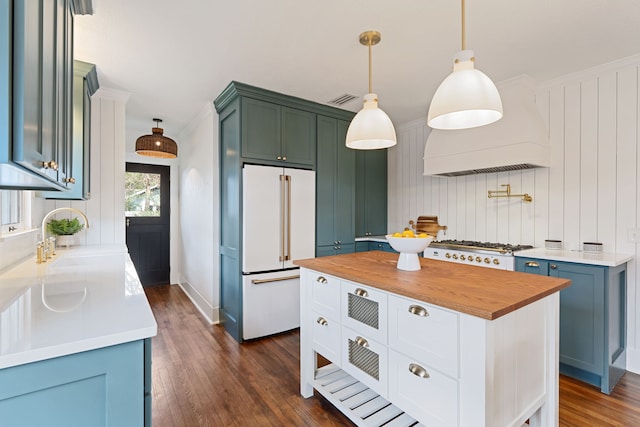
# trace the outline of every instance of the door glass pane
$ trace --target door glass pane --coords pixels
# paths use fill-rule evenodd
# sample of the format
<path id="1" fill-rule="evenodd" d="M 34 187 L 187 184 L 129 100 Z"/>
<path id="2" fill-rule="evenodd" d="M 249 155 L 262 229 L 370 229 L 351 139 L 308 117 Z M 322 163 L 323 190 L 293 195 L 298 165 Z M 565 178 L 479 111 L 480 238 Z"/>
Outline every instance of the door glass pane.
<path id="1" fill-rule="evenodd" d="M 126 216 L 145 217 L 159 217 L 161 204 L 160 193 L 160 174 L 132 172 L 126 172 L 125 179 L 125 204 Z"/>

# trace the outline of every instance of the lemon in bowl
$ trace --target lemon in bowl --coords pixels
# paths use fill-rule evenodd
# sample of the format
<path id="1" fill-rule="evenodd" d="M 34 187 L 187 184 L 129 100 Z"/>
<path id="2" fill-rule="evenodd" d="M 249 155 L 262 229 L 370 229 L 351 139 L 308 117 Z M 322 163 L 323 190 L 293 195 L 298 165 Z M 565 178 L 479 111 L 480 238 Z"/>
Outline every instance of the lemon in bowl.
<path id="1" fill-rule="evenodd" d="M 391 247 L 395 250 L 400 253 L 397 265 L 397 268 L 406 271 L 416 271 L 421 269 L 418 254 L 424 251 L 429 244 L 434 240 L 434 236 L 430 236 L 424 233 L 421 233 L 417 235 L 411 230 L 406 230 L 402 232 L 390 234 L 385 236 Z"/>

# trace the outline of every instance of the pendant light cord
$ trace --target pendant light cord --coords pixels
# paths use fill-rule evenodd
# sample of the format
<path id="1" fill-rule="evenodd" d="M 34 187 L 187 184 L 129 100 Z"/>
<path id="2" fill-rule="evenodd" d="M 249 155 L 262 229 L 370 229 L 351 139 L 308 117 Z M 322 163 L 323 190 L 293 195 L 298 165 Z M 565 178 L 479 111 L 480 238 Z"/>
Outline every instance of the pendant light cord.
<path id="1" fill-rule="evenodd" d="M 466 40 L 465 9 L 465 0 L 461 0 L 461 18 L 462 38 L 462 43 L 461 48 L 462 46 L 462 51 L 466 50 Z"/>
<path id="2" fill-rule="evenodd" d="M 368 93 L 372 93 L 372 41 L 370 37 L 368 41 L 369 62 L 369 89 Z"/>

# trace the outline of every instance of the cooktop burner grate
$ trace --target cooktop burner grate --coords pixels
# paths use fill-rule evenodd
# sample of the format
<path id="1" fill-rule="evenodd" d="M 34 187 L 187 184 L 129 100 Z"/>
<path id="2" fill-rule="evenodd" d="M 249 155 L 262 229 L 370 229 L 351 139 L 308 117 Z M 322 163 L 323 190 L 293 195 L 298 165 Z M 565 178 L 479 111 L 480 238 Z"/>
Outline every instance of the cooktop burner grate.
<path id="1" fill-rule="evenodd" d="M 483 250 L 494 251 L 502 253 L 512 253 L 516 251 L 534 248 L 532 245 L 516 245 L 501 243 L 486 242 L 463 240 L 443 240 L 441 241 L 435 241 L 430 244 L 431 247 L 434 247 L 452 249 Z"/>

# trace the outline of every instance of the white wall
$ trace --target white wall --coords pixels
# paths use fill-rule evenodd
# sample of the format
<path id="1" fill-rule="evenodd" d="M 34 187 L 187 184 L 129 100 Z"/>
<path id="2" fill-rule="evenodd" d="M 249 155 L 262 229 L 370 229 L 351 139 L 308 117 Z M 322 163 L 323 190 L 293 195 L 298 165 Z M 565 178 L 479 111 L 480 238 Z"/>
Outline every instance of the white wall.
<path id="1" fill-rule="evenodd" d="M 640 86 L 639 81 L 640 55 L 539 85 L 536 94 L 536 103 L 548 125 L 552 151 L 550 168 L 449 178 L 423 176 L 423 152 L 429 129 L 422 120 L 398 127 L 398 145 L 389 151 L 389 230 L 398 230 L 420 215 L 437 215 L 440 224 L 448 226 L 447 235 L 439 234 L 439 238 L 506 242 L 544 246 L 544 239 L 560 239 L 568 249 L 579 249 L 584 241 L 602 241 L 605 251 L 631 254 L 635 257 L 628 265 L 628 319 L 627 326 L 628 350 L 627 363 L 629 371 L 640 372 L 640 324 L 639 311 L 637 245 L 628 239 L 629 230 L 640 226 L 640 155 L 638 130 L 640 126 Z M 501 184 L 511 184 L 513 193 L 530 193 L 533 197 L 533 204 L 524 204 L 518 199 L 487 199 L 487 190 L 499 190 Z"/>
<path id="2" fill-rule="evenodd" d="M 179 136 L 180 146 L 180 197 L 181 271 L 180 284 L 192 301 L 210 323 L 216 323 L 220 320 L 218 312 L 219 306 L 219 215 L 218 204 L 219 196 L 218 153 L 218 120 L 211 103 L 207 103 L 201 112 Z"/>

